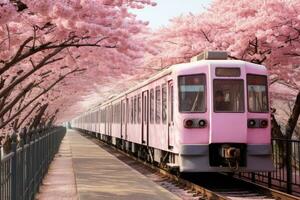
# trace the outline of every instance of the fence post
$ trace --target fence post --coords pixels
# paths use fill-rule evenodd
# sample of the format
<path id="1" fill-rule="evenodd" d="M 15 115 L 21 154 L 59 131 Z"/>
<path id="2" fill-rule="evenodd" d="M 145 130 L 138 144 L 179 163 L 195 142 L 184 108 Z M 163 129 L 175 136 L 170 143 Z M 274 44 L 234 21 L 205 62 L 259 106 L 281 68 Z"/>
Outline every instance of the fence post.
<path id="1" fill-rule="evenodd" d="M 12 168 L 11 166 L 12 173 L 11 190 L 11 196 L 12 200 L 17 200 L 17 180 L 17 149 L 16 142 L 17 138 L 16 133 L 13 133 L 12 137 L 11 135 L 12 140 L 11 144 L 12 152 L 14 153 L 12 159 Z"/>
<path id="2" fill-rule="evenodd" d="M 256 181 L 255 177 L 255 173 L 253 172 L 251 172 L 251 181 L 254 182 Z"/>
<path id="3" fill-rule="evenodd" d="M 291 143 L 287 138 L 286 140 L 286 166 L 287 182 L 287 187 L 286 189 L 287 193 L 291 194 L 292 190 L 292 169 L 291 154 L 292 154 L 291 149 Z"/>
<path id="4" fill-rule="evenodd" d="M 21 149 L 20 154 L 21 152 L 20 157 L 20 170 L 19 168 L 20 172 L 20 189 L 19 193 L 20 191 L 19 197 L 21 197 L 21 200 L 23 200 L 24 196 L 24 172 L 26 168 L 25 167 L 24 156 L 25 152 L 23 151 L 25 151 L 24 144 L 26 141 L 25 142 L 26 132 L 26 128 L 25 128 L 21 131 L 20 136 L 20 147 Z"/>
<path id="5" fill-rule="evenodd" d="M 2 174 L 1 176 L 2 172 L 2 161 L 1 163 L 2 159 L 2 146 L 0 143 L 0 199 L 2 199 Z"/>
<path id="6" fill-rule="evenodd" d="M 272 181 L 271 172 L 268 172 L 268 186 L 270 189 L 272 185 Z"/>
<path id="7" fill-rule="evenodd" d="M 32 164 L 31 169 L 31 176 L 32 180 L 31 193 L 30 198 L 34 198 L 35 190 L 35 181 L 36 183 L 35 179 L 36 163 L 36 158 L 35 154 L 36 150 L 36 130 L 33 130 L 32 135 L 32 139 L 31 156 L 30 154 Z"/>
<path id="8" fill-rule="evenodd" d="M 31 130 L 29 130 L 26 135 L 26 144 L 28 145 L 26 149 L 26 181 L 25 183 L 26 187 L 25 191 L 26 191 L 25 195 L 25 199 L 30 199 L 31 192 L 30 188 L 30 183 L 32 175 L 31 174 L 31 165 L 32 167 L 31 160 L 33 158 L 29 157 L 31 156 L 31 140 L 32 134 Z"/>

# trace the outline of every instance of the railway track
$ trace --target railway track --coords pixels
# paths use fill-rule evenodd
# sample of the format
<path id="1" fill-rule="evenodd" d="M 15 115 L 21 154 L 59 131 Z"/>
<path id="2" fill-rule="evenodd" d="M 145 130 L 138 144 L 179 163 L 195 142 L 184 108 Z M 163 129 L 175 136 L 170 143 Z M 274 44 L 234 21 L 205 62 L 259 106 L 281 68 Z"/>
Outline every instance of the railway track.
<path id="1" fill-rule="evenodd" d="M 97 139 L 93 136 L 82 133 L 83 136 L 91 140 L 102 148 L 109 152 L 128 165 L 143 174 L 150 179 L 183 199 L 188 200 L 207 200 L 205 199 L 214 200 L 266 200 L 300 200 L 300 198 L 275 190 L 243 180 L 220 173 L 193 173 L 181 174 L 180 177 L 176 176 L 165 170 L 152 165 L 106 143 Z"/>

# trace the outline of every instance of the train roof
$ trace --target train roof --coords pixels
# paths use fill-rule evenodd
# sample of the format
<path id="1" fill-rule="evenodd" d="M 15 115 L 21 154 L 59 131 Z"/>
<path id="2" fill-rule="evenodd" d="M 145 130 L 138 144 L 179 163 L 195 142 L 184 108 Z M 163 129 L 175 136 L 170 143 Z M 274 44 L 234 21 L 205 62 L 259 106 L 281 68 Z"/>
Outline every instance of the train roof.
<path id="1" fill-rule="evenodd" d="M 152 77 L 146 80 L 134 87 L 116 96 L 109 97 L 104 103 L 102 103 L 97 106 L 92 108 L 84 114 L 84 115 L 88 112 L 95 112 L 98 108 L 106 105 L 132 92 L 139 89 L 144 86 L 152 82 L 170 74 L 174 73 L 179 74 L 184 73 L 191 70 L 192 68 L 204 66 L 203 67 L 213 64 L 216 65 L 220 64 L 220 66 L 225 67 L 230 67 L 230 64 L 235 65 L 246 66 L 246 65 L 257 71 L 260 71 L 267 74 L 267 70 L 265 66 L 244 61 L 240 60 L 232 60 L 228 59 L 228 53 L 224 51 L 205 51 L 191 58 L 190 62 L 186 63 L 176 64 L 162 70 L 153 75 Z M 226 63 L 226 65 L 223 64 Z"/>
<path id="2" fill-rule="evenodd" d="M 205 66 L 212 64 L 222 64 L 226 63 L 227 65 L 231 63 L 234 65 L 245 65 L 246 63 L 251 64 L 249 65 L 257 70 L 259 70 L 266 71 L 266 67 L 262 65 L 252 63 L 240 60 L 198 60 L 200 61 L 195 61 L 188 63 L 182 63 L 173 65 L 167 68 L 162 70 L 155 74 L 150 78 L 146 80 L 134 87 L 120 94 L 109 99 L 105 102 L 96 107 L 98 108 L 101 107 L 118 99 L 134 91 L 139 89 L 144 86 L 151 83 L 152 82 L 170 74 L 173 72 L 183 72 L 185 68 L 186 69 L 189 69 L 194 67 L 198 67 Z"/>

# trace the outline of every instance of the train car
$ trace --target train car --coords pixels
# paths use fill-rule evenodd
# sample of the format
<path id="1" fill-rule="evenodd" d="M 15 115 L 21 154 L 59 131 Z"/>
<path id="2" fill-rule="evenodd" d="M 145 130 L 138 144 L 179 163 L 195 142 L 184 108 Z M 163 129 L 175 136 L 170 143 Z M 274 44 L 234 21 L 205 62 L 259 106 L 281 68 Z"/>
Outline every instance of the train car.
<path id="1" fill-rule="evenodd" d="M 255 171 L 269 171 L 273 169 L 271 157 L 270 132 L 270 111 L 269 107 L 267 69 L 262 65 L 255 64 L 238 60 L 227 60 L 227 52 L 209 51 L 192 58 L 190 63 L 177 64 L 163 70 L 149 79 L 131 89 L 108 100 L 95 109 L 71 121 L 73 127 L 93 132 L 99 138 L 150 161 L 184 172 L 210 172 Z"/>

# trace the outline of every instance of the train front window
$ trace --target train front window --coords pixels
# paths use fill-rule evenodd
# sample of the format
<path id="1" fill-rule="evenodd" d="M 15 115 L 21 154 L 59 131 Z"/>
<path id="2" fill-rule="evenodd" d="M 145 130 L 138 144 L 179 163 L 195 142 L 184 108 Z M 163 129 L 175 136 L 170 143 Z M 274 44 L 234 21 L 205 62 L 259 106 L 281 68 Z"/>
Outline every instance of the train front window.
<path id="1" fill-rule="evenodd" d="M 215 79 L 213 85 L 214 83 L 214 111 L 217 112 L 226 112 L 235 113 L 244 112 L 244 99 L 243 80 L 221 79 Z"/>
<path id="2" fill-rule="evenodd" d="M 247 75 L 247 80 L 248 100 L 248 111 L 251 112 L 256 112 L 260 113 L 261 112 L 268 112 L 268 104 L 267 85 L 267 78 L 266 76 L 258 75 Z"/>
<path id="3" fill-rule="evenodd" d="M 179 111 L 182 112 L 205 112 L 206 107 L 205 102 L 205 75 L 203 74 L 199 74 L 197 75 L 193 75 L 179 76 Z"/>

